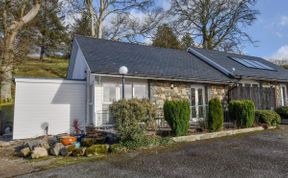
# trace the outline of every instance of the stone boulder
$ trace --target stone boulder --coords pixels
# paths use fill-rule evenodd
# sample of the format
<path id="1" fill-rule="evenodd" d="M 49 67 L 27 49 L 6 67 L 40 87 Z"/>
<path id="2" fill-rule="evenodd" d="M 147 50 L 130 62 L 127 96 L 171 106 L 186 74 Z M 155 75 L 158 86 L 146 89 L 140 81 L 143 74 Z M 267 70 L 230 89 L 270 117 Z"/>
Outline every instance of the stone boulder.
<path id="1" fill-rule="evenodd" d="M 31 157 L 32 159 L 36 159 L 44 157 L 47 157 L 48 155 L 48 154 L 47 150 L 43 147 L 35 147 L 33 151 L 32 152 Z"/>
<path id="2" fill-rule="evenodd" d="M 86 147 L 82 147 L 80 148 L 76 148 L 72 153 L 72 155 L 77 157 L 82 156 L 84 156 L 85 155 Z"/>
<path id="3" fill-rule="evenodd" d="M 24 147 L 29 147 L 30 149 L 31 150 L 32 150 L 36 147 L 42 147 L 46 149 L 49 149 L 49 145 L 47 141 L 41 140 L 37 139 L 39 140 L 31 140 L 27 141 L 24 143 Z"/>
<path id="4" fill-rule="evenodd" d="M 29 147 L 24 147 L 26 148 L 22 148 L 19 152 L 19 156 L 24 157 L 28 157 L 31 153 L 31 151 Z"/>
<path id="5" fill-rule="evenodd" d="M 76 148 L 72 145 L 68 145 L 70 146 L 66 146 L 62 148 L 61 147 L 60 154 L 60 155 L 65 156 L 70 156 Z"/>
<path id="6" fill-rule="evenodd" d="M 95 144 L 97 145 L 93 145 L 87 148 L 85 154 L 87 156 L 99 155 L 103 154 L 107 154 L 109 150 L 109 145 L 107 144 Z"/>
<path id="7" fill-rule="evenodd" d="M 65 147 L 64 146 L 62 143 L 56 143 L 55 145 L 50 148 L 50 154 L 54 156 L 58 156 L 60 154 L 60 150 Z"/>

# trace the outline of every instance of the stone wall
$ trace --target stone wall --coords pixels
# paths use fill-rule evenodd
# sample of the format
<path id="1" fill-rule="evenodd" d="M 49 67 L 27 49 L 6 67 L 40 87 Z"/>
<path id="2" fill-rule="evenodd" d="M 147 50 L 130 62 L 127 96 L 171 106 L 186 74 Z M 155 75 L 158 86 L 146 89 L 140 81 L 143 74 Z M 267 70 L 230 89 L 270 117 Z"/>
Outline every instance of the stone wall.
<path id="1" fill-rule="evenodd" d="M 228 89 L 227 86 L 221 85 L 210 85 L 208 88 L 208 102 L 211 99 L 215 98 L 219 98 L 222 101 L 227 99 L 227 93 Z"/>
<path id="2" fill-rule="evenodd" d="M 164 104 L 165 100 L 180 99 L 189 99 L 190 97 L 190 91 L 191 83 L 179 82 L 159 81 L 151 81 L 150 84 L 150 96 L 151 100 L 159 110 L 162 109 Z M 173 87 L 171 87 L 171 84 L 173 84 Z"/>

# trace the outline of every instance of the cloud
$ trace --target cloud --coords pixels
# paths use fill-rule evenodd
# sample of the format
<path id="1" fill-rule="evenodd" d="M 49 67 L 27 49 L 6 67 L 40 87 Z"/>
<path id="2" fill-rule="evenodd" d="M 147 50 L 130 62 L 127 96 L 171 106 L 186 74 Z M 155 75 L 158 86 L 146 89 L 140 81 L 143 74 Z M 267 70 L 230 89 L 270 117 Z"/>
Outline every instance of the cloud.
<path id="1" fill-rule="evenodd" d="M 280 20 L 280 23 L 278 23 L 282 26 L 288 26 L 288 16 L 282 16 Z"/>
<path id="2" fill-rule="evenodd" d="M 285 45 L 281 47 L 271 56 L 272 59 L 281 60 L 288 60 L 288 45 Z"/>

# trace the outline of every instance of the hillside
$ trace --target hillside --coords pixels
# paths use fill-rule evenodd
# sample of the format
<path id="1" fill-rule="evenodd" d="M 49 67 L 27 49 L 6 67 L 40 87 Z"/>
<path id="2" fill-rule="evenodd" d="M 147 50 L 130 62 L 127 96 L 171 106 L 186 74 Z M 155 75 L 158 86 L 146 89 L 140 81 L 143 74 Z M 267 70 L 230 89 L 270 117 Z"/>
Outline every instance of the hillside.
<path id="1" fill-rule="evenodd" d="M 65 78 L 66 76 L 68 64 L 68 60 L 66 59 L 52 58 L 44 58 L 43 62 L 42 62 L 37 58 L 27 58 L 15 71 L 14 77 L 28 77 L 47 78 Z"/>
<path id="2" fill-rule="evenodd" d="M 68 60 L 66 59 L 52 58 L 45 58 L 42 63 L 38 58 L 28 58 L 20 65 L 19 65 L 15 71 L 14 77 L 25 77 L 30 78 L 28 77 L 43 78 L 65 78 L 66 76 L 68 64 Z M 13 102 L 11 103 L 0 103 L 0 135 L 4 133 L 4 128 L 8 127 L 12 128 L 13 124 L 13 114 L 14 106 Z M 13 94 L 14 96 L 14 91 Z"/>

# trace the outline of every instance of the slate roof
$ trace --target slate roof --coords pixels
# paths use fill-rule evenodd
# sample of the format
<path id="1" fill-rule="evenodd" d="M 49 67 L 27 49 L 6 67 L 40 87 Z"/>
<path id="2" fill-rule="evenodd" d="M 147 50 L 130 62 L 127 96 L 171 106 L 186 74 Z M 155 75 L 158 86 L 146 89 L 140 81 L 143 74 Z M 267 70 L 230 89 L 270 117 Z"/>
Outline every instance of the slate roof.
<path id="1" fill-rule="evenodd" d="M 211 50 L 197 48 L 193 48 L 210 59 L 223 67 L 227 70 L 233 73 L 232 68 L 235 68 L 235 74 L 243 78 L 247 78 L 263 80 L 267 80 L 288 81 L 288 70 L 287 70 L 268 61 L 264 59 L 259 57 L 243 55 L 228 53 Z M 250 60 L 254 60 L 262 63 L 274 69 L 275 69 L 275 71 L 269 70 L 263 70 L 259 69 L 249 68 L 241 64 L 230 58 L 231 57 L 244 58 Z"/>
<path id="2" fill-rule="evenodd" d="M 75 38 L 80 47 L 92 73 L 100 74 L 119 75 L 118 71 L 121 66 L 126 65 L 129 71 L 127 75 L 131 76 L 152 78 L 194 81 L 209 82 L 232 82 L 236 80 L 233 77 L 226 75 L 217 68 L 206 61 L 186 51 L 181 50 L 160 48 L 121 42 L 117 42 L 89 37 L 77 36 Z M 192 48 L 211 60 L 227 70 L 228 72 L 233 73 L 232 68 L 236 69 L 234 73 L 239 77 L 246 78 L 266 80 L 288 81 L 288 71 L 261 58 L 257 57 L 233 54 L 196 48 Z M 252 60 L 256 60 L 277 70 L 275 71 L 248 68 L 228 57 L 239 57 Z"/>
<path id="3" fill-rule="evenodd" d="M 91 38 L 92 37 L 77 36 L 76 39 L 86 59 L 92 73 L 103 74 L 118 75 L 119 66 L 127 66 L 129 76 L 134 76 L 152 78 L 171 79 L 195 81 L 224 82 L 233 82 L 230 78 L 210 66 L 196 57 L 190 54 L 186 51 L 171 49 L 159 48 L 122 42 L 115 42 L 107 40 Z"/>

